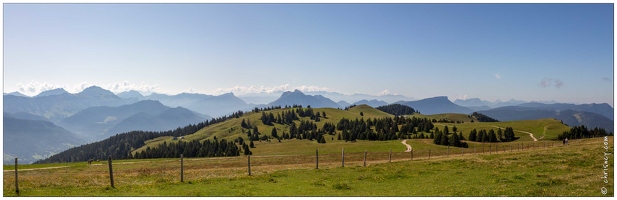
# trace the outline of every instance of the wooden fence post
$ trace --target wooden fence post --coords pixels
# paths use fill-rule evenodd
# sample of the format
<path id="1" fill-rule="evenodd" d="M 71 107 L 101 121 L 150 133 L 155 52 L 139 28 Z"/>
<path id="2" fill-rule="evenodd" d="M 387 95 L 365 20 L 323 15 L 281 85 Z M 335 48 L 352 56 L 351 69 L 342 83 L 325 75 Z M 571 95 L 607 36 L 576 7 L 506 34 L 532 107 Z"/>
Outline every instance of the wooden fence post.
<path id="1" fill-rule="evenodd" d="M 390 147 L 389 154 L 389 162 L 391 162 L 392 153 L 392 149 Z"/>
<path id="2" fill-rule="evenodd" d="M 111 187 L 114 188 L 115 188 L 114 185 L 113 173 L 112 164 L 112 157 L 113 156 L 109 155 L 108 160 L 109 169 L 110 177 Z"/>
<path id="3" fill-rule="evenodd" d="M 180 155 L 180 159 L 181 163 L 180 161 L 181 167 L 181 182 L 183 182 L 183 170 L 184 172 L 183 167 L 183 154 Z"/>
<path id="4" fill-rule="evenodd" d="M 17 195 L 19 195 L 18 179 L 18 159 L 16 156 L 15 161 L 15 187 Z"/>
<path id="5" fill-rule="evenodd" d="M 344 167 L 344 148 L 342 148 L 342 167 Z"/>
<path id="6" fill-rule="evenodd" d="M 365 150 L 364 155 L 364 161 L 363 164 L 364 162 L 364 167 L 366 167 L 367 154 L 367 150 Z"/>
<path id="7" fill-rule="evenodd" d="M 250 155 L 248 155 L 248 163 L 247 161 L 248 167 L 248 175 L 251 176 L 252 174 L 251 175 L 251 170 L 250 166 L 251 168 L 250 161 Z"/>
<path id="8" fill-rule="evenodd" d="M 318 169 L 318 149 L 316 149 L 316 169 Z"/>

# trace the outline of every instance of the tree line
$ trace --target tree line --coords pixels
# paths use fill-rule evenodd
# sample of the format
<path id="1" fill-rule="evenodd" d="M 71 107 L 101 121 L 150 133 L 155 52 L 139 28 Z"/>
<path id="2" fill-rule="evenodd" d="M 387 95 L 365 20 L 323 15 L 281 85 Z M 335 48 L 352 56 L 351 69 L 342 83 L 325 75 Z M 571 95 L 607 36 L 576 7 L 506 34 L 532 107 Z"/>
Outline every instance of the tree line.
<path id="1" fill-rule="evenodd" d="M 380 110 L 387 113 L 397 116 L 402 115 L 410 115 L 415 113 L 417 111 L 412 108 L 408 106 L 399 104 L 391 104 L 387 105 L 376 107 L 376 109 Z"/>
<path id="2" fill-rule="evenodd" d="M 478 131 L 475 129 L 471 130 L 469 136 L 469 140 L 471 141 L 482 142 L 509 142 L 518 139 L 515 135 L 512 127 L 506 127 L 504 131 L 503 132 L 501 128 L 498 129 L 497 133 L 492 129 L 491 128 L 488 132 L 484 129 L 480 129 L 482 130 Z"/>
<path id="3" fill-rule="evenodd" d="M 182 153 L 184 157 L 213 157 L 236 156 L 240 156 L 240 150 L 233 142 L 229 142 L 223 139 L 219 141 L 215 139 L 214 141 L 206 140 L 200 143 L 198 140 L 188 141 L 180 141 L 173 143 L 164 142 L 153 148 L 147 147 L 144 151 L 138 152 L 132 158 L 142 159 L 147 158 L 178 158 Z"/>
<path id="4" fill-rule="evenodd" d="M 414 117 L 410 118 L 399 116 L 395 117 L 375 118 L 368 118 L 365 122 L 364 118 L 352 120 L 344 118 L 339 121 L 335 129 L 342 131 L 337 137 L 337 139 L 346 141 L 365 140 L 373 141 L 377 140 L 381 141 L 388 140 L 406 139 L 417 138 L 426 138 L 422 132 L 421 136 L 416 134 L 421 131 L 428 132 L 434 127 L 431 121 L 425 118 L 418 118 Z M 398 125 L 402 125 L 400 129 Z M 374 130 L 370 128 L 374 126 Z"/>
<path id="5" fill-rule="evenodd" d="M 107 139 L 101 141 L 74 147 L 49 157 L 35 162 L 37 164 L 46 163 L 69 162 L 75 162 L 86 161 L 90 159 L 107 159 L 107 157 L 111 155 L 113 159 L 129 159 L 134 158 L 130 151 L 145 146 L 145 141 L 164 136 L 170 136 L 177 137 L 192 134 L 207 126 L 223 122 L 230 119 L 241 117 L 244 113 L 243 111 L 239 111 L 227 116 L 225 116 L 204 121 L 197 124 L 188 125 L 184 127 L 173 130 L 165 131 L 133 131 L 114 135 Z"/>
<path id="6" fill-rule="evenodd" d="M 565 138 L 572 139 L 591 138 L 596 137 L 600 137 L 609 136 L 613 135 L 613 132 L 610 132 L 602 128 L 597 127 L 593 129 L 589 129 L 583 125 L 579 126 L 575 126 L 573 127 L 568 131 L 564 131 L 562 134 L 558 135 L 558 140 L 564 140 Z"/>
<path id="7" fill-rule="evenodd" d="M 457 127 L 455 126 L 452 127 L 452 133 L 451 135 L 448 126 L 445 126 L 443 130 L 444 131 L 437 129 L 439 128 L 435 127 L 434 133 L 431 133 L 430 138 L 433 139 L 433 143 L 438 145 L 449 146 L 453 146 L 457 147 L 468 148 L 468 144 L 465 142 L 460 141 L 465 139 L 463 135 L 461 130 L 457 135 Z"/>
<path id="8" fill-rule="evenodd" d="M 477 112 L 473 112 L 469 117 L 470 118 L 474 117 L 477 121 L 482 122 L 499 122 L 499 121 L 495 119 L 485 115 Z M 472 121 L 473 123 L 473 118 Z"/>

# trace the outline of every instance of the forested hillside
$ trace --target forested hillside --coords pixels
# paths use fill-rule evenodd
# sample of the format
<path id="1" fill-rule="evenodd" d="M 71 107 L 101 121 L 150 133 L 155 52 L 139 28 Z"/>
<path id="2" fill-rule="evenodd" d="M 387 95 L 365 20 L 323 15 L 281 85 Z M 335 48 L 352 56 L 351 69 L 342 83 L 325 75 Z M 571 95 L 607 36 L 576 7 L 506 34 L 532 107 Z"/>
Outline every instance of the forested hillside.
<path id="1" fill-rule="evenodd" d="M 131 151 L 137 148 L 144 146 L 146 141 L 163 136 L 167 136 L 178 137 L 192 134 L 201 129 L 210 125 L 220 123 L 233 118 L 238 118 L 244 114 L 240 111 L 228 116 L 217 118 L 196 124 L 187 126 L 173 130 L 160 132 L 146 131 L 133 131 L 116 135 L 102 141 L 92 143 L 69 149 L 46 159 L 38 161 L 34 163 L 72 162 L 77 161 L 85 161 L 89 159 L 105 159 L 110 155 L 115 159 L 125 159 L 134 158 Z M 215 148 L 204 150 L 207 151 L 228 151 L 229 149 L 222 149 L 220 144 L 228 144 L 222 139 Z M 214 155 L 209 153 L 205 153 L 204 156 Z M 150 157 L 146 155 L 139 155 L 141 156 Z M 226 156 L 232 156 L 234 155 L 228 154 Z M 163 153 L 161 157 L 165 157 Z"/>

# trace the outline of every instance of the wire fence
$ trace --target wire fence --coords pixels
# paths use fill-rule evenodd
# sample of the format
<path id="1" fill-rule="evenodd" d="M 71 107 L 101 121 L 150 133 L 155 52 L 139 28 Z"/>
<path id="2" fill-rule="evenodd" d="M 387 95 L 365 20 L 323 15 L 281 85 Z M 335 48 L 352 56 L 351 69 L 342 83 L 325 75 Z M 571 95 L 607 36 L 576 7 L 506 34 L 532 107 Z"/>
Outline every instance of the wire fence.
<path id="1" fill-rule="evenodd" d="M 485 155 L 500 154 L 563 146 L 560 142 L 551 141 L 549 142 L 519 143 L 495 144 L 496 143 L 478 145 L 468 148 L 452 148 L 454 147 L 414 150 L 407 152 L 372 152 L 368 151 L 360 152 L 346 152 L 342 148 L 340 153 L 320 154 L 317 149 L 315 154 L 295 155 L 243 156 L 231 157 L 201 158 L 191 158 L 181 157 L 177 159 L 149 160 L 122 160 L 114 161 L 111 157 L 105 161 L 94 162 L 90 165 L 76 166 L 70 164 L 50 168 L 30 169 L 19 169 L 18 161 L 16 157 L 14 170 L 4 170 L 4 191 L 13 189 L 18 196 L 21 189 L 29 187 L 78 186 L 113 187 L 120 185 L 141 184 L 138 176 L 155 177 L 157 182 L 177 182 L 196 181 L 216 177 L 254 176 L 284 169 L 320 169 L 338 167 L 364 167 L 380 163 L 395 162 L 413 160 L 426 160 L 475 155 Z"/>

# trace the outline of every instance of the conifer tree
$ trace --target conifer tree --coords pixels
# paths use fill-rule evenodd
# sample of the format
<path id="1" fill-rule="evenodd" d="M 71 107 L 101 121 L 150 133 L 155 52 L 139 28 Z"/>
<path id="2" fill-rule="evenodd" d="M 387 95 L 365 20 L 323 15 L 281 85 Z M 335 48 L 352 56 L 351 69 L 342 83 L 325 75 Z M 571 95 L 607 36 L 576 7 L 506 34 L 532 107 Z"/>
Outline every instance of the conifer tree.
<path id="1" fill-rule="evenodd" d="M 279 137 L 276 130 L 276 127 L 273 128 L 271 133 L 272 137 L 277 138 Z"/>

